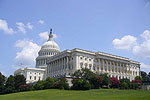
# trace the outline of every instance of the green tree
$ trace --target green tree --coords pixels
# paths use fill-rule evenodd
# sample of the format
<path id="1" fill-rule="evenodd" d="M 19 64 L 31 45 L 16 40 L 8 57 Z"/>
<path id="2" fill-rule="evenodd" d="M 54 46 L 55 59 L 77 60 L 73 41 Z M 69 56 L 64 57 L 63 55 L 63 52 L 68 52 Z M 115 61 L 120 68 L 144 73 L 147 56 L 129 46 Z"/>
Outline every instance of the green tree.
<path id="1" fill-rule="evenodd" d="M 111 82 L 110 78 L 107 73 L 103 73 L 105 74 L 101 74 L 100 77 L 102 77 L 102 82 L 101 87 L 106 86 L 108 87 Z"/>
<path id="2" fill-rule="evenodd" d="M 15 80 L 14 76 L 10 75 L 7 80 L 6 83 L 5 88 L 6 86 L 6 88 L 5 92 L 8 93 L 12 93 L 16 91 L 15 88 Z"/>
<path id="3" fill-rule="evenodd" d="M 20 86 L 24 85 L 25 83 L 26 85 L 26 78 L 22 75 L 16 75 L 15 77 L 14 75 L 15 83 L 15 87 L 17 91 L 20 91 Z"/>
<path id="4" fill-rule="evenodd" d="M 93 73 L 90 69 L 86 68 L 83 68 L 80 70 L 75 71 L 73 75 L 71 75 L 75 78 L 81 78 L 87 80 L 89 80 L 93 77 L 97 76 L 97 74 Z"/>
<path id="5" fill-rule="evenodd" d="M 5 76 L 1 74 L 3 73 L 0 72 L 0 94 L 3 94 L 5 89 L 4 85 L 5 81 Z"/>
<path id="6" fill-rule="evenodd" d="M 33 86 L 35 90 L 42 90 L 44 87 L 43 83 L 44 85 L 44 81 L 40 80 L 36 82 L 34 86 Z"/>
<path id="7" fill-rule="evenodd" d="M 73 79 L 72 84 L 73 82 L 73 87 L 72 85 L 71 89 L 76 90 L 89 90 L 91 87 L 90 83 L 88 83 L 90 82 L 84 79 Z"/>
<path id="8" fill-rule="evenodd" d="M 136 75 L 135 80 L 139 80 L 143 81 L 142 77 L 141 76 L 137 76 Z"/>
<path id="9" fill-rule="evenodd" d="M 62 78 L 58 80 L 55 84 L 55 88 L 68 90 L 69 88 L 69 84 L 67 82 L 66 78 Z"/>
<path id="10" fill-rule="evenodd" d="M 126 83 L 126 87 L 123 88 L 128 89 L 130 86 L 130 80 L 126 78 L 122 78 L 124 79 L 120 79 L 121 88 L 122 88 L 122 84 L 125 83 Z"/>
<path id="11" fill-rule="evenodd" d="M 44 89 L 49 89 L 54 88 L 54 85 L 57 80 L 58 79 L 47 77 L 43 84 L 44 85 Z"/>

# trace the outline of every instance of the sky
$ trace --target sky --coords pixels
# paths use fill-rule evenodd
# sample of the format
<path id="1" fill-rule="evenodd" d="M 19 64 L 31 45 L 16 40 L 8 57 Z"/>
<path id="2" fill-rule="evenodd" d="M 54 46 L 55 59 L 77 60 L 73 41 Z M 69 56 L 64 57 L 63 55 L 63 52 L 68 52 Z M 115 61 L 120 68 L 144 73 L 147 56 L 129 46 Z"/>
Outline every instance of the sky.
<path id="1" fill-rule="evenodd" d="M 28 67 L 35 67 L 35 60 L 41 47 L 47 40 L 50 28 L 54 29 L 53 30 L 54 36 L 54 40 L 59 46 L 61 50 L 77 48 L 83 49 L 96 52 L 99 51 L 108 53 L 129 58 L 130 59 L 141 63 L 141 70 L 148 72 L 150 72 L 150 0 L 0 0 L 0 63 L 0 72 L 7 76 L 11 75 L 16 70 L 19 68 Z"/>

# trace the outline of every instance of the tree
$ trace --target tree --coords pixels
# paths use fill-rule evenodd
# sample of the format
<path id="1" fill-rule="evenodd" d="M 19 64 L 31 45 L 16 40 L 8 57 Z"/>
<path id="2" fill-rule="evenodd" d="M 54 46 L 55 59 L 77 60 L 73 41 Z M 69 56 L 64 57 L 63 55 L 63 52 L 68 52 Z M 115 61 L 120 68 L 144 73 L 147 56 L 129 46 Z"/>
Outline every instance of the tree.
<path id="1" fill-rule="evenodd" d="M 16 91 L 15 88 L 15 80 L 14 76 L 10 75 L 7 80 L 6 83 L 5 88 L 6 86 L 6 88 L 5 92 L 8 93 L 12 93 Z"/>
<path id="2" fill-rule="evenodd" d="M 15 87 L 17 91 L 20 91 L 20 86 L 24 85 L 25 83 L 26 85 L 26 78 L 22 75 L 16 75 L 15 77 L 14 75 L 15 81 Z"/>
<path id="3" fill-rule="evenodd" d="M 58 79 L 47 77 L 43 84 L 44 85 L 44 89 L 49 89 L 54 88 L 54 85 L 57 80 Z"/>
<path id="4" fill-rule="evenodd" d="M 3 73 L 0 72 L 0 94 L 3 94 L 5 89 L 4 85 L 5 81 L 5 76 L 1 74 Z"/>
<path id="5" fill-rule="evenodd" d="M 143 82 L 147 82 L 148 80 L 147 73 L 143 71 L 139 72 L 141 73 L 141 76 L 143 80 Z"/>
<path id="6" fill-rule="evenodd" d="M 43 83 L 45 82 L 41 80 L 40 80 L 36 82 L 34 86 L 33 86 L 35 90 L 42 90 L 44 87 Z"/>
<path id="7" fill-rule="evenodd" d="M 84 79 L 74 79 L 72 80 L 73 86 L 72 85 L 71 89 L 76 90 L 88 90 L 92 87 L 91 86 L 89 82 L 90 81 L 88 81 Z"/>
<path id="8" fill-rule="evenodd" d="M 102 83 L 102 77 L 101 77 L 97 75 L 98 76 L 91 77 L 90 81 L 89 79 L 91 86 L 92 84 L 91 88 L 97 89 L 100 88 L 100 87 Z"/>
<path id="9" fill-rule="evenodd" d="M 101 74 L 100 77 L 102 77 L 102 82 L 101 87 L 105 86 L 108 87 L 111 81 L 110 82 L 110 78 L 107 73 L 103 73 L 105 74 Z"/>
<path id="10" fill-rule="evenodd" d="M 117 78 L 113 77 L 111 79 L 111 87 L 114 88 L 118 88 L 120 83 L 120 82 Z"/>
<path id="11" fill-rule="evenodd" d="M 141 76 L 137 76 L 136 75 L 135 80 L 141 80 L 142 81 L 143 80 Z"/>
<path id="12" fill-rule="evenodd" d="M 124 79 L 120 79 L 121 88 L 128 89 L 130 86 L 130 80 L 126 78 L 122 78 Z M 126 86 L 125 87 L 121 87 L 124 86 L 123 83 L 124 85 L 126 82 Z"/>
<path id="13" fill-rule="evenodd" d="M 76 78 L 81 78 L 87 80 L 89 80 L 93 77 L 97 75 L 91 71 L 91 70 L 87 68 L 83 68 L 80 70 L 75 71 L 73 75 L 72 76 Z"/>
<path id="14" fill-rule="evenodd" d="M 55 88 L 68 90 L 69 88 L 69 84 L 67 82 L 66 78 L 62 78 L 58 80 L 55 85 Z"/>

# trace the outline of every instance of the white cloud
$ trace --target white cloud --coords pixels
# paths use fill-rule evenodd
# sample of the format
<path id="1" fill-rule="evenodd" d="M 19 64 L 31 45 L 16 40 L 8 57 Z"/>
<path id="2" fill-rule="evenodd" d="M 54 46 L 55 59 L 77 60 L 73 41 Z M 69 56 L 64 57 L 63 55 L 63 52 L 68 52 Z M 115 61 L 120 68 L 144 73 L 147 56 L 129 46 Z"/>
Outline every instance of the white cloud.
<path id="1" fill-rule="evenodd" d="M 31 29 L 32 31 L 33 25 L 30 25 L 32 24 L 28 22 L 27 24 L 27 28 Z"/>
<path id="2" fill-rule="evenodd" d="M 142 33 L 144 34 L 140 34 L 142 35 L 140 36 L 146 40 L 150 40 L 150 30 L 146 30 Z"/>
<path id="3" fill-rule="evenodd" d="M 18 51 L 15 58 L 16 64 L 16 65 L 20 65 L 21 64 L 26 65 L 30 65 L 36 62 L 35 61 L 35 60 L 38 55 L 38 51 L 40 50 L 40 46 L 35 43 L 34 43 L 30 40 L 18 40 L 15 45 L 17 47 L 22 49 L 19 53 Z"/>
<path id="4" fill-rule="evenodd" d="M 48 32 L 42 32 L 40 33 L 39 34 L 39 35 L 42 41 L 43 40 L 48 40 Z"/>
<path id="5" fill-rule="evenodd" d="M 140 36 L 144 39 L 143 43 L 139 44 L 134 47 L 132 51 L 134 55 L 138 56 L 139 57 L 144 57 L 142 58 L 146 57 L 150 58 L 150 30 L 145 30 Z"/>
<path id="6" fill-rule="evenodd" d="M 49 36 L 48 37 L 49 33 L 47 32 L 43 32 L 39 33 L 39 35 L 42 41 L 43 40 L 48 40 Z M 55 39 L 59 37 L 55 34 L 53 34 L 53 38 Z"/>
<path id="7" fill-rule="evenodd" d="M 25 25 L 25 24 L 21 22 L 17 22 L 16 24 L 19 31 L 23 33 L 26 33 L 26 28 L 30 29 L 31 31 L 33 29 L 33 25 L 29 22 Z"/>
<path id="8" fill-rule="evenodd" d="M 43 20 L 39 20 L 38 23 L 40 24 L 44 24 L 44 21 Z"/>
<path id="9" fill-rule="evenodd" d="M 117 49 L 124 49 L 131 50 L 134 55 L 138 57 L 146 58 L 150 58 L 150 30 L 145 30 L 140 36 L 145 40 L 141 43 L 137 43 L 137 38 L 129 35 L 125 36 L 119 40 L 120 39 L 114 39 L 112 43 L 113 43 L 114 47 Z"/>
<path id="10" fill-rule="evenodd" d="M 12 34 L 16 32 L 11 28 L 8 28 L 8 25 L 6 21 L 1 19 L 0 20 L 0 30 L 2 30 L 6 33 L 8 34 Z"/>
<path id="11" fill-rule="evenodd" d="M 142 63 L 141 64 L 141 70 L 146 71 L 148 73 L 150 70 L 150 65 L 149 65 Z"/>
<path id="12" fill-rule="evenodd" d="M 123 38 L 119 39 L 115 39 L 112 41 L 114 48 L 118 49 L 122 49 L 129 50 L 138 43 L 135 41 L 137 40 L 136 37 L 129 35 L 125 36 Z"/>
<path id="13" fill-rule="evenodd" d="M 19 31 L 23 33 L 26 33 L 25 26 L 22 22 L 18 22 L 16 23 Z"/>
<path id="14" fill-rule="evenodd" d="M 132 51 L 134 55 L 138 56 L 139 57 L 150 57 L 150 40 L 146 40 L 148 41 L 145 41 L 141 44 L 138 45 L 134 47 Z"/>

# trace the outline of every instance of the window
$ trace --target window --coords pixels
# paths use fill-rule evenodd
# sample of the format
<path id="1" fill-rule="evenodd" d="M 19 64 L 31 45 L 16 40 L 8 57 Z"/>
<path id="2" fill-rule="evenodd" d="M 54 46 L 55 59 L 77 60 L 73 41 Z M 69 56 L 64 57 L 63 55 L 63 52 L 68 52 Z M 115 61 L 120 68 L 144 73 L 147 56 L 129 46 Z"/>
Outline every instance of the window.
<path id="1" fill-rule="evenodd" d="M 41 80 L 41 77 L 39 77 L 39 80 Z"/>
<path id="2" fill-rule="evenodd" d="M 87 58 L 84 59 L 87 60 Z"/>
<path id="3" fill-rule="evenodd" d="M 91 61 L 91 59 L 88 60 Z"/>
<path id="4" fill-rule="evenodd" d="M 30 76 L 30 81 L 32 78 L 32 76 Z"/>
<path id="5" fill-rule="evenodd" d="M 39 74 L 40 76 L 40 73 Z"/>
<path id="6" fill-rule="evenodd" d="M 82 59 L 82 57 L 79 58 Z"/>
<path id="7" fill-rule="evenodd" d="M 34 76 L 34 80 L 36 80 L 36 76 Z"/>
<path id="8" fill-rule="evenodd" d="M 84 67 L 83 66 L 83 63 L 80 63 L 80 68 Z"/>

